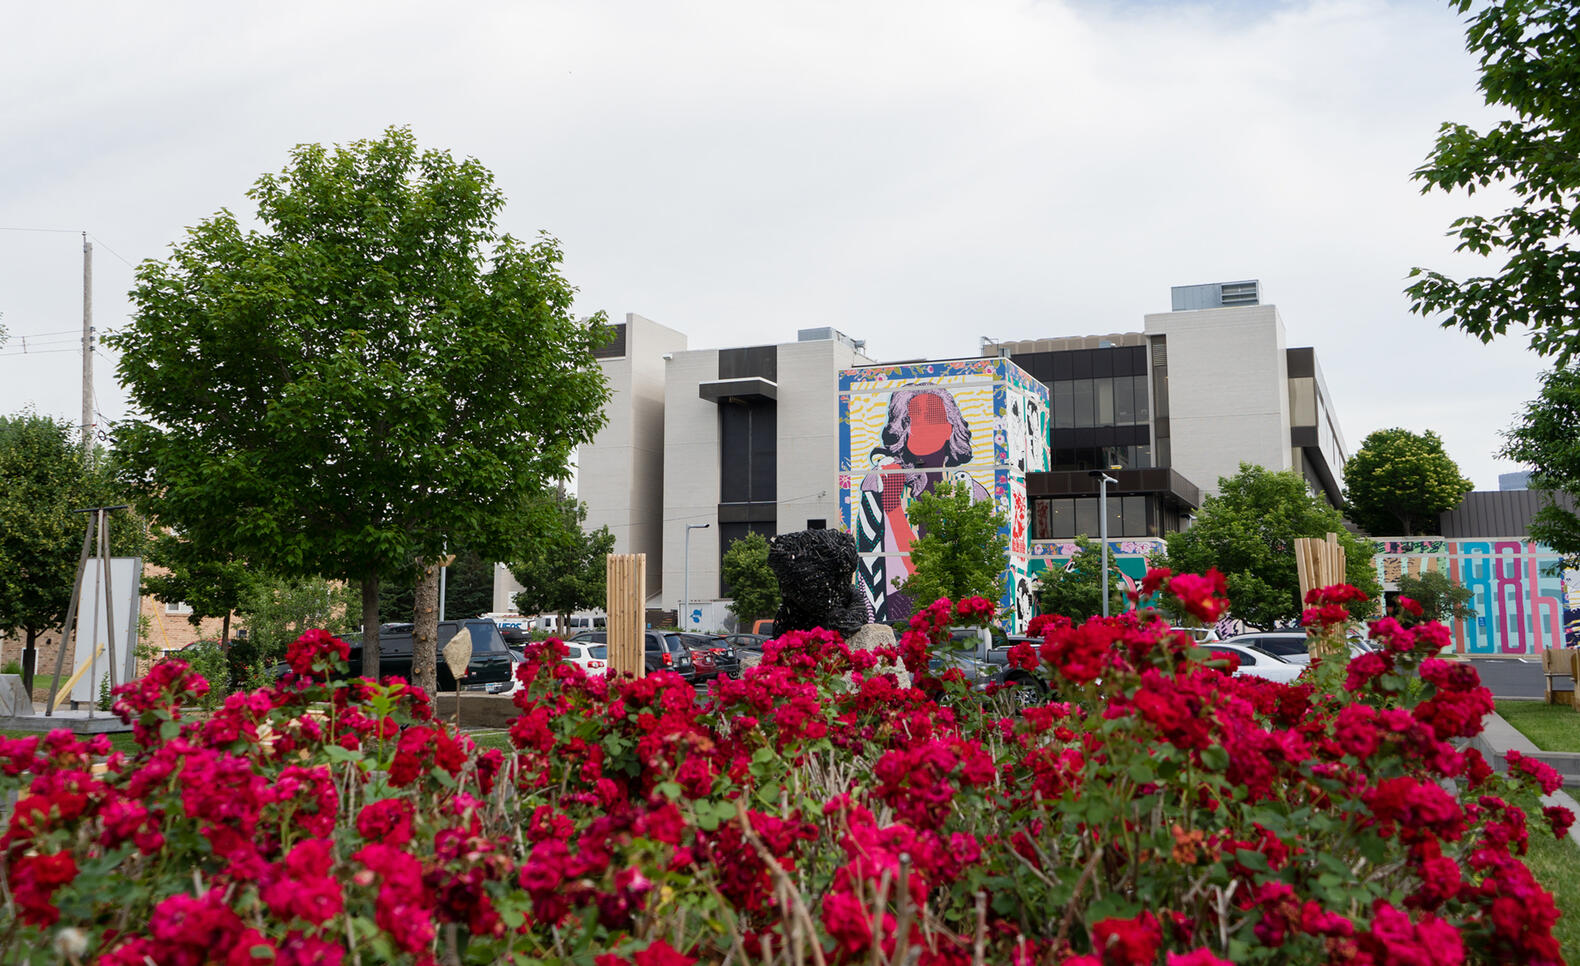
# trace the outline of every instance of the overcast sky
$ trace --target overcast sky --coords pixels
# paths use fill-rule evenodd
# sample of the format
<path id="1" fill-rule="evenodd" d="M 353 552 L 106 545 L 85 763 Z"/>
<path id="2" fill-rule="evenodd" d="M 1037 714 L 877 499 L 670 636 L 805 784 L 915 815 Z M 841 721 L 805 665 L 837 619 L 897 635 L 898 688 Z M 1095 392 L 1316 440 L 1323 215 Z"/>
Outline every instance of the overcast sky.
<path id="1" fill-rule="evenodd" d="M 1144 313 L 1169 310 L 1169 286 L 1257 277 L 1287 326 L 1289 344 L 1315 346 L 1351 452 L 1376 428 L 1434 429 L 1478 489 L 1497 488 L 1499 435 L 1536 391 L 1541 364 L 1517 335 L 1490 347 L 1410 314 L 1401 291 L 1414 264 L 1461 273 L 1487 269 L 1455 257 L 1443 231 L 1472 205 L 1465 197 L 1422 196 L 1410 180 L 1444 120 L 1488 124 L 1458 16 L 1432 0 L 1196 3 L 1008 0 L 591 2 L 206 2 L 14 5 L 0 46 L 0 229 L 0 245 L 0 321 L 13 337 L 0 351 L 0 414 L 27 408 L 76 420 L 80 412 L 81 230 L 95 240 L 95 315 L 101 330 L 127 322 L 133 263 L 157 256 L 218 208 L 251 212 L 243 193 L 261 173 L 282 169 L 291 145 L 375 137 L 389 125 L 411 125 L 420 144 L 480 158 L 509 199 L 501 225 L 521 237 L 545 230 L 562 240 L 580 312 L 639 313 L 687 333 L 693 348 L 793 340 L 799 327 L 831 325 L 866 342 L 877 359 L 976 355 L 980 341 L 1141 330 Z M 93 386 L 103 420 L 128 414 L 108 350 L 100 348 Z M 1216 370 L 1173 377 L 1233 381 L 1235 359 Z"/>

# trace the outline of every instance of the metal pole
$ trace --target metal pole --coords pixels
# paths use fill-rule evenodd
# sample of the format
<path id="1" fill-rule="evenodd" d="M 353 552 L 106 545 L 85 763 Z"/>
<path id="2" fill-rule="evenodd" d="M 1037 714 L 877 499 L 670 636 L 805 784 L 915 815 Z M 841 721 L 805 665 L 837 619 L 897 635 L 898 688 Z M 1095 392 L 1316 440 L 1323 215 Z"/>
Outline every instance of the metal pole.
<path id="1" fill-rule="evenodd" d="M 439 580 L 438 621 L 442 623 L 445 619 L 446 576 L 448 564 L 441 565 Z M 447 541 L 444 542 L 444 552 L 447 556 Z"/>
<path id="2" fill-rule="evenodd" d="M 74 631 L 80 633 L 80 620 L 78 616 L 78 605 L 96 520 L 90 515 L 86 528 L 65 622 L 64 630 L 57 655 L 57 660 L 44 716 L 53 716 L 66 654 L 73 641 Z"/>
<path id="3" fill-rule="evenodd" d="M 683 629 L 689 630 L 690 610 L 689 605 L 690 601 L 689 592 L 689 543 L 691 531 L 695 529 L 707 529 L 711 524 L 705 523 L 687 525 L 685 535 L 685 555 L 683 569 L 683 594 L 685 598 L 682 602 L 682 617 L 680 622 Z"/>
<path id="4" fill-rule="evenodd" d="M 1109 587 L 1109 547 L 1107 539 L 1106 491 L 1108 483 L 1117 483 L 1116 479 L 1110 477 L 1103 471 L 1094 471 L 1093 475 L 1099 477 L 1100 487 L 1100 533 L 1102 574 L 1101 579 L 1102 607 L 1102 616 L 1106 619 L 1110 614 Z"/>
<path id="5" fill-rule="evenodd" d="M 82 352 L 81 423 L 82 443 L 85 457 L 91 457 L 93 447 L 92 364 L 93 352 L 92 279 L 92 246 L 83 231 L 83 319 Z"/>

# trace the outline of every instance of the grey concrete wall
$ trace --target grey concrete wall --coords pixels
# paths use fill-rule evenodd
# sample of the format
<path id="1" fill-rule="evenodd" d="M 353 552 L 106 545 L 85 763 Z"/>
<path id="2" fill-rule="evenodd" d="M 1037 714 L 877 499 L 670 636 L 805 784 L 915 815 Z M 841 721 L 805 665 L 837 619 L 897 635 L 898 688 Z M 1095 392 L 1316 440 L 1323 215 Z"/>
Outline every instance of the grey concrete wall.
<path id="1" fill-rule="evenodd" d="M 718 379 L 718 349 L 676 352 L 668 365 L 664 406 L 663 511 L 662 606 L 673 609 L 683 595 L 686 576 L 685 544 L 687 524 L 710 524 L 709 528 L 690 532 L 690 598 L 711 599 L 719 595 L 717 506 L 720 498 L 720 458 L 718 404 L 699 398 L 698 385 Z M 649 562 L 649 591 L 654 590 L 653 563 Z"/>
<path id="2" fill-rule="evenodd" d="M 1153 314 L 1144 317 L 1147 335 L 1166 335 L 1169 382 L 1169 418 L 1173 468 L 1202 489 L 1204 495 L 1215 494 L 1220 476 L 1233 476 L 1242 460 L 1277 471 L 1291 468 L 1290 421 L 1284 327 L 1275 307 L 1266 305 Z"/>
<path id="3" fill-rule="evenodd" d="M 839 498 L 837 483 L 839 463 L 837 379 L 840 370 L 872 361 L 839 341 L 829 340 L 780 345 L 778 366 L 779 382 L 777 485 L 779 533 L 803 530 L 810 519 L 824 519 L 829 529 L 840 527 Z"/>

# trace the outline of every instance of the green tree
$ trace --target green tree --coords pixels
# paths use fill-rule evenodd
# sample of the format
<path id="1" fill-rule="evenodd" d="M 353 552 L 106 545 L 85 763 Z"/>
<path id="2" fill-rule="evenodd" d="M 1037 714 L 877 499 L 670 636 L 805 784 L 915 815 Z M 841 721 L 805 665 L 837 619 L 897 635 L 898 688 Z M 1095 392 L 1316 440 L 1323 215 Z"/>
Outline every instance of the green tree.
<path id="1" fill-rule="evenodd" d="M 31 687 L 36 661 L 36 641 L 40 634 L 64 626 L 88 517 L 76 510 L 122 502 L 100 460 L 85 460 L 77 430 L 67 423 L 29 413 L 11 417 L 0 417 L 0 634 L 21 633 L 25 639 L 21 665 L 26 686 Z M 111 515 L 112 554 L 133 555 L 142 552 L 144 525 L 135 515 L 120 511 Z"/>
<path id="2" fill-rule="evenodd" d="M 560 616 L 560 627 L 565 627 L 569 615 L 576 610 L 599 607 L 606 603 L 606 556 L 613 551 L 614 537 L 605 526 L 589 533 L 584 530 L 586 506 L 562 491 L 540 495 L 528 516 L 531 539 L 523 541 L 524 549 L 508 567 L 523 589 L 513 599 L 522 614 L 551 613 Z"/>
<path id="3" fill-rule="evenodd" d="M 1038 606 L 1041 613 L 1063 615 L 1078 623 L 1102 613 L 1102 581 L 1103 559 L 1101 543 L 1082 534 L 1074 539 L 1077 549 L 1064 568 L 1049 568 L 1042 573 L 1038 594 Z M 1126 609 L 1124 594 L 1124 576 L 1111 554 L 1109 560 L 1109 612 L 1116 615 Z"/>
<path id="4" fill-rule="evenodd" d="M 1373 431 L 1344 466 L 1346 508 L 1351 521 L 1372 535 L 1410 535 L 1436 533 L 1439 515 L 1457 505 L 1473 485 L 1444 450 L 1440 438 L 1432 431 L 1418 434 L 1402 428 Z"/>
<path id="5" fill-rule="evenodd" d="M 982 596 L 995 603 L 1002 598 L 1007 542 L 991 497 L 975 501 L 971 482 L 944 483 L 918 497 L 910 507 L 909 518 L 921 536 L 911 544 L 912 573 L 901 589 L 920 608 L 943 596 L 955 601 L 972 596 Z"/>
<path id="6" fill-rule="evenodd" d="M 237 606 L 239 620 L 246 633 L 232 641 L 227 650 L 231 683 L 240 683 L 259 675 L 282 659 L 288 645 L 308 629 L 321 628 L 339 636 L 354 631 L 362 622 L 360 589 L 355 586 L 318 577 L 284 577 L 257 575 L 243 586 Z"/>
<path id="7" fill-rule="evenodd" d="M 168 531 L 151 538 L 148 560 L 154 570 L 144 572 L 143 592 L 168 603 L 184 602 L 192 609 L 188 619 L 193 626 L 199 626 L 204 618 L 222 618 L 220 645 L 228 644 L 232 615 L 237 609 L 249 583 L 259 577 L 244 561 L 203 552 L 198 546 L 176 534 Z"/>
<path id="8" fill-rule="evenodd" d="M 1529 483 L 1532 490 L 1546 490 L 1543 506 L 1533 516 L 1528 528 L 1529 537 L 1552 548 L 1573 561 L 1580 557 L 1580 515 L 1556 502 L 1554 494 L 1580 494 L 1580 436 L 1575 429 L 1580 426 L 1580 367 L 1561 367 L 1543 375 L 1539 397 L 1527 405 L 1518 423 L 1506 433 L 1501 455 L 1535 467 Z"/>
<path id="9" fill-rule="evenodd" d="M 730 611 L 740 625 L 749 629 L 754 620 L 775 617 L 781 602 L 778 580 L 768 563 L 769 542 L 761 533 L 752 532 L 732 542 L 723 556 L 721 571 L 731 597 Z"/>
<path id="10" fill-rule="evenodd" d="M 446 541 L 463 546 L 502 543 L 515 534 L 515 519 L 536 492 L 565 475 L 569 454 L 601 427 L 608 388 L 592 353 L 608 336 L 601 314 L 583 322 L 572 316 L 573 287 L 560 275 L 561 250 L 551 237 L 526 246 L 494 227 L 504 199 L 481 163 L 418 149 L 409 130 L 391 129 L 380 139 L 339 147 L 299 146 L 283 173 L 262 176 L 249 192 L 261 229 L 246 229 L 226 210 L 194 227 L 165 261 L 145 261 L 137 271 L 134 321 L 108 341 L 123 354 L 117 371 L 139 415 L 116 428 L 116 444 L 143 508 L 208 554 L 286 576 L 322 576 L 360 582 L 366 626 L 364 671 L 378 674 L 379 587 L 387 577 L 406 576 L 439 557 Z"/>
<path id="11" fill-rule="evenodd" d="M 1439 571 L 1428 571 L 1418 576 L 1402 575 L 1398 582 L 1398 594 L 1421 605 L 1423 612 L 1419 618 L 1401 611 L 1396 616 L 1409 627 L 1417 623 L 1436 621 L 1445 623 L 1457 619 L 1467 619 L 1475 616 L 1475 611 L 1468 605 L 1473 595 L 1471 591 Z"/>
<path id="12" fill-rule="evenodd" d="M 1580 345 L 1580 249 L 1569 243 L 1580 213 L 1580 107 L 1573 91 L 1580 89 L 1580 7 L 1555 0 L 1450 0 L 1449 6 L 1462 14 L 1479 7 L 1467 20 L 1467 49 L 1478 58 L 1482 76 L 1478 85 L 1487 104 L 1515 114 L 1481 133 L 1457 122 L 1442 124 L 1433 152 L 1414 176 L 1424 192 L 1465 190 L 1469 194 L 1496 184 L 1512 191 L 1517 200 L 1500 214 L 1471 214 L 1453 221 L 1448 236 L 1458 239 L 1457 250 L 1505 259 L 1497 274 L 1456 280 L 1421 268 L 1412 269 L 1408 292 L 1414 312 L 1425 315 L 1442 313 L 1442 326 L 1459 328 L 1487 343 L 1513 326 L 1529 329 L 1531 346 L 1538 354 L 1556 356 L 1559 366 L 1566 366 Z"/>
<path id="13" fill-rule="evenodd" d="M 1215 566 L 1226 576 L 1232 615 L 1262 628 L 1300 617 L 1304 606 L 1300 596 L 1294 541 L 1298 538 L 1321 538 L 1333 531 L 1346 554 L 1346 580 L 1375 600 L 1380 591 L 1373 569 L 1371 545 L 1346 531 L 1341 513 L 1313 494 L 1302 477 L 1294 471 L 1275 472 L 1244 462 L 1235 476 L 1219 478 L 1219 495 L 1207 497 L 1189 529 L 1167 536 L 1167 566 L 1178 572 L 1203 573 Z M 1350 609 L 1358 616 L 1372 612 L 1370 603 L 1357 603 Z"/>

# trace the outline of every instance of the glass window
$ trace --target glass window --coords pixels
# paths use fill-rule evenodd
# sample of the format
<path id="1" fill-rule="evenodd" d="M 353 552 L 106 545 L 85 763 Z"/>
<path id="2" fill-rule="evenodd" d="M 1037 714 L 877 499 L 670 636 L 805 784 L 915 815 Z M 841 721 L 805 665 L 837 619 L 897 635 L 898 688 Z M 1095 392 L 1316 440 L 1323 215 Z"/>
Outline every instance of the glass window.
<path id="1" fill-rule="evenodd" d="M 1075 535 L 1075 500 L 1068 498 L 1050 500 L 1051 506 L 1049 536 L 1054 539 L 1069 539 Z"/>
<path id="2" fill-rule="evenodd" d="M 1099 510 L 1096 498 L 1087 498 L 1073 499 L 1075 514 L 1074 535 L 1078 534 L 1096 538 L 1100 532 Z"/>
<path id="3" fill-rule="evenodd" d="M 1068 380 L 1054 383 L 1052 390 L 1053 426 L 1057 429 L 1068 429 L 1074 427 L 1074 384 Z"/>
<path id="4" fill-rule="evenodd" d="M 1107 500 L 1107 534 L 1110 539 L 1124 535 L 1123 498 L 1111 495 Z"/>
<path id="5" fill-rule="evenodd" d="M 1089 378 L 1074 381 L 1074 427 L 1079 428 L 1093 427 L 1094 423 L 1093 381 Z"/>
<path id="6" fill-rule="evenodd" d="M 1112 377 L 1094 379 L 1095 401 L 1095 412 L 1096 426 L 1111 426 L 1115 424 L 1114 380 Z"/>
<path id="7" fill-rule="evenodd" d="M 1135 466 L 1138 468 L 1146 468 L 1152 466 L 1151 453 L 1151 446 L 1146 444 L 1141 444 L 1134 447 L 1135 453 Z"/>
<path id="8" fill-rule="evenodd" d="M 1135 377 L 1128 375 L 1113 378 L 1114 400 L 1114 413 L 1116 425 L 1127 425 L 1136 423 L 1134 395 Z"/>
<path id="9" fill-rule="evenodd" d="M 1128 495 L 1121 498 L 1123 503 L 1123 526 L 1122 535 L 1129 537 L 1149 536 L 1147 505 L 1146 497 L 1137 495 Z"/>
<path id="10" fill-rule="evenodd" d="M 607 644 L 600 644 L 587 647 L 586 650 L 589 656 L 594 659 L 607 660 Z"/>
<path id="11" fill-rule="evenodd" d="M 1168 397 L 1168 371 L 1166 366 L 1154 368 L 1153 383 L 1152 408 L 1158 418 L 1169 416 Z"/>
<path id="12" fill-rule="evenodd" d="M 1135 413 L 1135 423 L 1145 423 L 1149 421 L 1148 389 L 1146 375 L 1136 375 L 1131 377 L 1133 390 Z"/>

